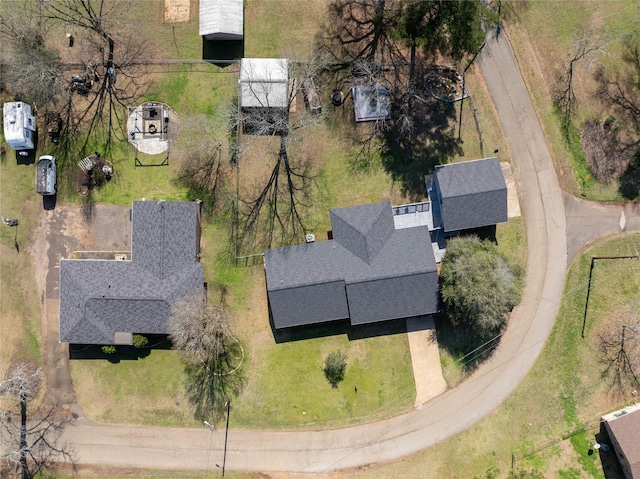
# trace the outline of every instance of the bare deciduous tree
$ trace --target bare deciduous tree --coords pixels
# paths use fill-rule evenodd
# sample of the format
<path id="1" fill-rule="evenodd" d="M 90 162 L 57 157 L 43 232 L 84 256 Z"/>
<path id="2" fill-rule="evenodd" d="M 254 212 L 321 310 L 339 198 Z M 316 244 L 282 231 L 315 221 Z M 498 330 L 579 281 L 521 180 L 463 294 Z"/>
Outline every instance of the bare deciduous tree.
<path id="1" fill-rule="evenodd" d="M 50 466 L 53 461 L 70 460 L 71 456 L 65 445 L 61 444 L 59 440 L 62 431 L 69 419 L 57 417 L 57 408 L 53 407 L 35 414 L 28 421 L 28 402 L 38 394 L 42 377 L 42 368 L 36 368 L 31 362 L 23 360 L 13 364 L 7 371 L 6 378 L 0 385 L 0 396 L 8 396 L 18 401 L 20 423 L 10 420 L 10 416 L 1 420 L 2 435 L 3 439 L 0 451 L 2 462 L 0 470 L 3 474 L 12 474 L 23 479 L 31 478 L 40 471 Z"/>
<path id="2" fill-rule="evenodd" d="M 577 99 L 575 93 L 574 74 L 578 63 L 583 61 L 592 62 L 595 58 L 593 53 L 604 52 L 604 47 L 608 44 L 608 39 L 591 31 L 586 30 L 582 30 L 577 33 L 575 37 L 573 53 L 568 63 L 564 63 L 560 68 L 557 74 L 557 84 L 553 94 L 554 100 L 560 112 L 562 125 L 566 129 L 571 122 L 576 106 Z"/>
<path id="3" fill-rule="evenodd" d="M 283 103 L 280 93 L 268 81 L 254 87 L 249 85 L 245 91 L 255 96 L 261 107 L 231 108 L 229 131 L 239 134 L 240 155 L 249 150 L 253 142 L 252 138 L 270 136 L 277 140 L 277 146 L 265 152 L 276 161 L 269 161 L 270 172 L 264 181 L 258 184 L 243 186 L 238 208 L 237 241 L 239 251 L 268 248 L 274 244 L 281 245 L 299 241 L 306 234 L 305 214 L 310 203 L 309 198 L 311 188 L 314 184 L 312 162 L 308 151 L 304 148 L 297 148 L 306 128 L 317 122 L 322 114 L 298 111 L 292 114 L 294 104 L 300 96 L 307 93 L 302 90 L 310 84 L 309 80 L 317 79 L 321 72 L 327 68 L 327 56 L 311 53 L 308 59 L 288 62 L 289 85 L 287 97 Z"/>
<path id="4" fill-rule="evenodd" d="M 207 305 L 204 294 L 192 294 L 175 303 L 167 323 L 167 331 L 175 349 L 182 351 L 187 375 L 186 387 L 188 396 L 195 409 L 195 417 L 201 420 L 209 419 L 221 411 L 227 402 L 239 394 L 243 385 L 243 378 L 240 371 L 243 354 L 239 341 L 234 337 L 230 329 L 222 301 L 216 306 Z"/>
<path id="5" fill-rule="evenodd" d="M 190 200 L 202 199 L 210 212 L 218 212 L 230 205 L 231 197 L 229 186 L 233 157 L 233 152 L 229 160 L 225 160 L 223 144 L 220 140 L 219 130 L 211 119 L 203 116 L 197 116 L 188 120 L 190 124 L 203 126 L 202 128 L 190 130 L 186 141 L 174 148 L 172 155 L 180 161 L 180 167 L 176 180 L 189 189 Z"/>
<path id="6" fill-rule="evenodd" d="M 599 86 L 598 94 L 605 105 L 614 107 L 615 111 L 625 120 L 635 136 L 636 141 L 624 147 L 637 147 L 640 143 L 640 90 L 640 34 L 637 32 L 624 38 L 622 55 L 623 65 L 617 72 L 610 74 L 603 68 L 599 68 L 595 75 Z"/>
<path id="7" fill-rule="evenodd" d="M 43 108 L 56 103 L 64 83 L 63 74 L 63 67 L 58 53 L 45 47 L 44 39 L 46 32 L 41 25 L 35 22 L 24 20 L 30 16 L 26 6 L 23 2 L 5 2 L 0 20 L 0 31 L 3 42 L 2 55 L 2 85 L 7 88 L 15 97 Z"/>
<path id="8" fill-rule="evenodd" d="M 295 158 L 290 159 L 288 151 L 288 139 L 280 136 L 279 141 L 280 148 L 267 181 L 263 185 L 258 187 L 258 194 L 252 194 L 249 190 L 250 199 L 241 203 L 243 213 L 241 229 L 239 233 L 239 243 L 241 248 L 262 248 L 274 245 L 290 244 L 301 239 L 306 233 L 304 214 L 310 205 L 310 187 L 313 182 L 312 170 L 310 158 L 303 153 L 299 153 Z"/>
<path id="9" fill-rule="evenodd" d="M 108 155 L 114 140 L 125 140 L 126 107 L 142 96 L 145 87 L 144 70 L 139 61 L 146 47 L 145 39 L 131 29 L 130 22 L 125 21 L 130 6 L 129 2 L 101 0 L 97 1 L 79 0 L 39 0 L 32 13 L 47 21 L 60 22 L 86 32 L 88 48 L 80 53 L 79 63 L 84 66 L 85 72 L 80 74 L 85 86 L 77 90 L 82 98 L 73 99 L 73 83 L 69 89 L 70 96 L 63 114 L 64 125 L 62 138 L 65 143 L 63 149 L 68 150 L 74 145 L 73 154 L 83 151 L 91 144 L 100 144 Z M 75 144 L 77 132 L 88 132 L 82 136 L 79 143 Z"/>
<path id="10" fill-rule="evenodd" d="M 610 377 L 613 386 L 622 391 L 628 387 L 640 387 L 640 315 L 629 306 L 625 313 L 620 317 L 607 321 L 606 325 L 599 335 L 597 341 L 601 362 L 603 366 L 603 376 Z"/>

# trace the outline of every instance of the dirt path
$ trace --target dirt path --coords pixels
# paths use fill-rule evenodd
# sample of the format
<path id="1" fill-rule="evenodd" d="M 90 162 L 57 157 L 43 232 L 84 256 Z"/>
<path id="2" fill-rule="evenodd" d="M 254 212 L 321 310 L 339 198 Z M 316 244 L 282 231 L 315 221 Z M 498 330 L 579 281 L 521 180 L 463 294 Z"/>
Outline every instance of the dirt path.
<path id="1" fill-rule="evenodd" d="M 38 286 L 41 308 L 41 331 L 45 353 L 45 369 L 47 384 L 46 405 L 56 404 L 78 416 L 84 415 L 75 398 L 69 364 L 68 344 L 59 342 L 59 263 L 61 258 L 68 258 L 70 253 L 77 250 L 100 249 L 98 250 L 130 249 L 130 228 L 128 220 L 128 207 L 108 205 L 94 205 L 90 216 L 78 206 L 59 206 L 53 211 L 43 211 L 41 215 L 39 225 L 35 235 L 34 253 L 36 272 L 36 282 Z"/>

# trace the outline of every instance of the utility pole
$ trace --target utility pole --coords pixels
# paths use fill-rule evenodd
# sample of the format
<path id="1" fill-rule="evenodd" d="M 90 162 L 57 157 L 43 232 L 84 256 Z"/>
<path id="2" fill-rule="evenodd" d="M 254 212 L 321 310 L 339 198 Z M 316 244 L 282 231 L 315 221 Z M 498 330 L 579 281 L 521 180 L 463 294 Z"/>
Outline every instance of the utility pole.
<path id="1" fill-rule="evenodd" d="M 459 141 L 461 137 L 462 117 L 464 100 L 466 93 L 466 72 L 473 63 L 486 44 L 485 41 L 480 47 L 478 51 L 477 51 L 463 71 L 462 76 L 462 92 L 460 112 L 459 124 L 458 137 Z"/>
<path id="2" fill-rule="evenodd" d="M 227 407 L 226 427 L 225 434 L 224 451 L 223 456 L 222 473 L 222 477 L 224 477 L 225 473 L 226 460 L 227 450 L 227 445 L 228 437 L 229 425 L 230 405 L 230 401 L 227 401 L 226 405 Z"/>

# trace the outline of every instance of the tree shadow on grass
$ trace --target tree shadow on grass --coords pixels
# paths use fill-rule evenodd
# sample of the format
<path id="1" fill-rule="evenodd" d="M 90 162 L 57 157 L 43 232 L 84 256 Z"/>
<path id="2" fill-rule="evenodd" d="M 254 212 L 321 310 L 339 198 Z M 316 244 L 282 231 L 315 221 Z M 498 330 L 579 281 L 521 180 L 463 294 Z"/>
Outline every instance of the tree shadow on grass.
<path id="1" fill-rule="evenodd" d="M 193 363 L 185 365 L 186 377 L 185 387 L 190 402 L 194 408 L 194 417 L 199 420 L 209 420 L 219 416 L 224 411 L 226 404 L 240 395 L 246 383 L 246 378 L 242 369 L 237 362 L 238 356 L 234 354 L 225 354 L 210 358 L 206 363 Z"/>
<path id="2" fill-rule="evenodd" d="M 392 122 L 390 128 L 384 132 L 381 154 L 382 164 L 385 170 L 390 174 L 394 181 L 399 182 L 404 193 L 417 200 L 425 197 L 425 191 L 424 176 L 432 173 L 437 165 L 449 162 L 454 156 L 462 154 L 461 142 L 455 138 L 454 129 L 456 118 L 456 112 L 453 104 L 441 102 L 431 98 L 424 100 L 413 100 L 410 106 L 409 120 L 412 125 L 413 133 L 409 134 L 403 131 L 399 121 Z"/>
<path id="3" fill-rule="evenodd" d="M 500 342 L 499 331 L 489 335 L 480 335 L 473 328 L 466 324 L 462 323 L 456 325 L 443 313 L 434 315 L 439 346 L 448 352 L 459 364 L 460 369 L 466 373 L 472 371 L 481 363 L 491 356 Z"/>
<path id="4" fill-rule="evenodd" d="M 640 148 L 636 153 L 633 160 L 621 176 L 619 180 L 620 185 L 619 188 L 619 192 L 622 196 L 624 198 L 628 200 L 634 200 L 640 198 Z"/>

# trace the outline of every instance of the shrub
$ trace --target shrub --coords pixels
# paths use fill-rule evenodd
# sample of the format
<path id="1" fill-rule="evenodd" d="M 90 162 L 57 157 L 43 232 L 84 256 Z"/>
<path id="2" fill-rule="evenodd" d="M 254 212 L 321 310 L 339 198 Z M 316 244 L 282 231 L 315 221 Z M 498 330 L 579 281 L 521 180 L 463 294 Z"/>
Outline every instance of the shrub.
<path id="1" fill-rule="evenodd" d="M 148 345 L 148 338 L 142 335 L 138 334 L 133 334 L 132 339 L 132 343 L 135 348 L 142 348 Z"/>
<path id="2" fill-rule="evenodd" d="M 497 333 L 504 324 L 506 314 L 519 302 L 521 294 L 521 286 L 516 273 L 509 265 L 504 257 L 499 254 L 495 245 L 489 241 L 481 241 L 476 237 L 458 237 L 448 241 L 445 255 L 443 259 L 440 276 L 441 292 L 447 314 L 454 324 L 465 322 L 481 337 L 487 337 Z"/>
<path id="3" fill-rule="evenodd" d="M 101 349 L 104 354 L 109 354 L 107 355 L 114 354 L 116 351 L 116 346 L 112 345 L 103 345 Z"/>
<path id="4" fill-rule="evenodd" d="M 338 383 L 344 379 L 347 364 L 346 362 L 347 356 L 343 351 L 340 350 L 334 351 L 329 354 L 325 361 L 324 374 L 326 378 L 333 388 L 337 388 Z"/>

